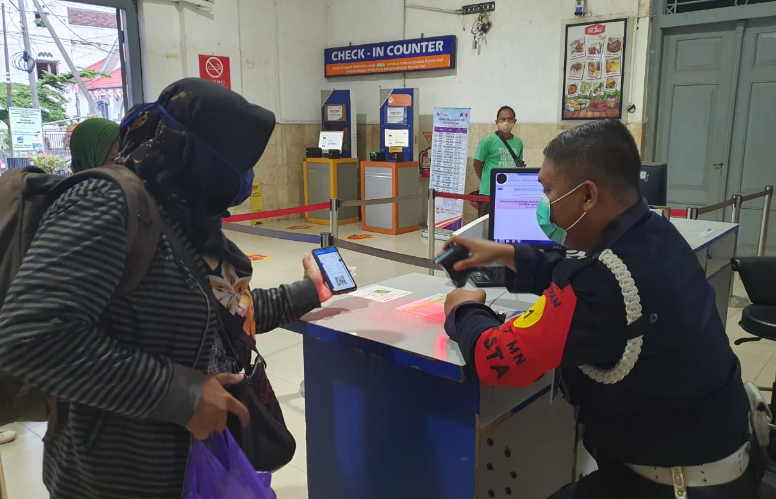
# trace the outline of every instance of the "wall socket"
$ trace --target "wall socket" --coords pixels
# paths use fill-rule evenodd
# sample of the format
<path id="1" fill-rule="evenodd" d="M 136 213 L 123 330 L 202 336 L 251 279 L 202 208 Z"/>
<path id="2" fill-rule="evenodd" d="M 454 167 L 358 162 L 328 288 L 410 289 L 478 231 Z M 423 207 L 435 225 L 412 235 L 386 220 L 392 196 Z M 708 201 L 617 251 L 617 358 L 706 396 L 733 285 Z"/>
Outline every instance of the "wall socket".
<path id="1" fill-rule="evenodd" d="M 477 4 L 465 5 L 461 8 L 461 13 L 464 15 L 472 14 L 476 14 L 495 11 L 495 1 L 491 1 Z"/>

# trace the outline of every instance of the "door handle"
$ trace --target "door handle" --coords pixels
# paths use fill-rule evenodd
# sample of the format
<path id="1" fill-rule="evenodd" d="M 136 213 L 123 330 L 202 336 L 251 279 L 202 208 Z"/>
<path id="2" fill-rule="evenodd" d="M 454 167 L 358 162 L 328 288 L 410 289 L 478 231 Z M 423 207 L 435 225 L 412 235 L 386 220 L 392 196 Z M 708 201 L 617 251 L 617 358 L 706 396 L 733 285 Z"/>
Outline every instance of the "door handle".
<path id="1" fill-rule="evenodd" d="M 718 162 L 720 163 L 715 163 L 712 165 L 715 170 L 720 170 L 724 167 L 724 163 L 722 162 Z"/>

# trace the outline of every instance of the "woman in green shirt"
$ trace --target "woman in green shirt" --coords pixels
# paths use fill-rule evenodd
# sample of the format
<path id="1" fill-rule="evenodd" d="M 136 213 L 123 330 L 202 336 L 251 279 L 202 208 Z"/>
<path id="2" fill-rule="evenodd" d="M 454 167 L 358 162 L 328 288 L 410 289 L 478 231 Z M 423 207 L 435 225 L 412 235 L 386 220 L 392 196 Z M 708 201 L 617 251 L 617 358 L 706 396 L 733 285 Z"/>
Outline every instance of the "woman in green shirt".
<path id="1" fill-rule="evenodd" d="M 516 113 L 510 106 L 503 106 L 498 110 L 496 124 L 499 130 L 485 137 L 479 144 L 475 154 L 473 165 L 480 182 L 479 195 L 490 196 L 491 170 L 495 168 L 514 168 L 525 165 L 522 163 L 523 155 L 523 143 L 521 139 L 511 133 L 516 123 Z M 489 203 L 481 201 L 478 205 L 479 217 L 489 213 Z M 515 154 L 510 153 L 509 147 Z"/>

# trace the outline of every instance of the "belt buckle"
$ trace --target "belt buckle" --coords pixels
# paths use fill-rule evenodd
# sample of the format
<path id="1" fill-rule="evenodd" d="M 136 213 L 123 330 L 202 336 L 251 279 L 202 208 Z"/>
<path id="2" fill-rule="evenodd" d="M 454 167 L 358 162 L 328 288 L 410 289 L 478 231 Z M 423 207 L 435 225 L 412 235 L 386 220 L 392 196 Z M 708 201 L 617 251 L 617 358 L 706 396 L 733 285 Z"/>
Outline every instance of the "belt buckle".
<path id="1" fill-rule="evenodd" d="M 688 499 L 687 490 L 682 467 L 671 467 L 672 483 L 674 490 L 676 499 Z"/>

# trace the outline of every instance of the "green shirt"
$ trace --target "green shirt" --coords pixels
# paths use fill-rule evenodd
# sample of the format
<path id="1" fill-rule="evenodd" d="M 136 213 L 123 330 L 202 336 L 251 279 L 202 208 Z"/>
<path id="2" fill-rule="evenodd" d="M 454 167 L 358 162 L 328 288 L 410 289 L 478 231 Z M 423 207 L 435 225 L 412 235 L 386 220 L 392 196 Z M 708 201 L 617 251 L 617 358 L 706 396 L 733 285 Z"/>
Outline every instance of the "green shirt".
<path id="1" fill-rule="evenodd" d="M 485 137 L 479 144 L 475 154 L 474 159 L 483 162 L 483 167 L 479 193 L 483 195 L 489 195 L 491 184 L 491 170 L 495 168 L 516 168 L 515 162 L 512 156 L 503 142 L 494 132 Z M 514 136 L 507 141 L 519 159 L 523 160 L 523 143 L 520 138 Z"/>

